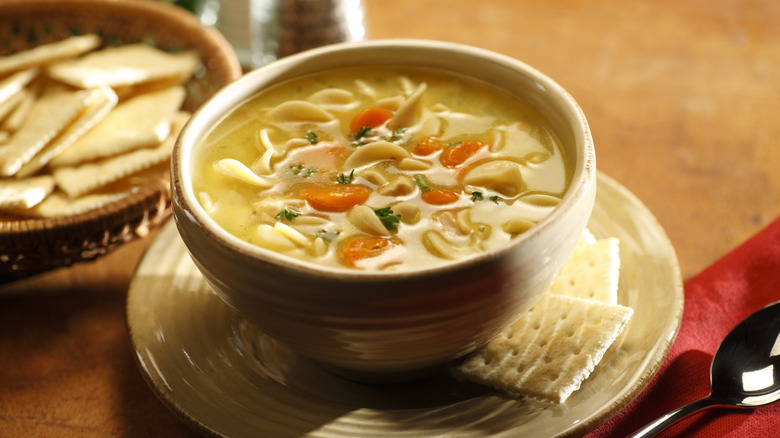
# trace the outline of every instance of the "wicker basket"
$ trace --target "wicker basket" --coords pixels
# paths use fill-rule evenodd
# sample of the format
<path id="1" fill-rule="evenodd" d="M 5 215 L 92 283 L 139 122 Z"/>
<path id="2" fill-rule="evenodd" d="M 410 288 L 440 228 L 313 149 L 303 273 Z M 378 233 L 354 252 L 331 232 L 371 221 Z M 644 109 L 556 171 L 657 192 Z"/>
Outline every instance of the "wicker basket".
<path id="1" fill-rule="evenodd" d="M 241 69 L 234 51 L 219 33 L 202 25 L 187 11 L 161 2 L 142 0 L 129 1 L 95 0 L 5 0 L 0 3 L 0 56 L 40 44 L 57 41 L 72 35 L 96 33 L 109 45 L 145 42 L 167 51 L 196 50 L 201 56 L 201 66 L 187 85 L 188 95 L 183 108 L 193 112 L 220 88 L 241 75 Z M 0 280 L 8 280 L 97 258 L 123 243 L 144 236 L 170 216 L 170 191 L 168 175 L 163 175 L 131 195 L 98 209 L 71 216 L 48 219 L 0 219 Z"/>

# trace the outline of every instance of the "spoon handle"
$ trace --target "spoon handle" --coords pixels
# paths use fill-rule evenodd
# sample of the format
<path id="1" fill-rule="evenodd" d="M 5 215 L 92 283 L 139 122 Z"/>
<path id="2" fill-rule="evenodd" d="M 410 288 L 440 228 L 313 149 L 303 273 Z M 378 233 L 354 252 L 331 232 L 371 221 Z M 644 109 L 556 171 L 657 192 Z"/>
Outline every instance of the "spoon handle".
<path id="1" fill-rule="evenodd" d="M 626 438 L 638 438 L 651 437 L 683 419 L 701 410 L 711 407 L 721 405 L 714 400 L 710 396 L 694 401 L 678 408 L 662 416 L 635 432 Z"/>

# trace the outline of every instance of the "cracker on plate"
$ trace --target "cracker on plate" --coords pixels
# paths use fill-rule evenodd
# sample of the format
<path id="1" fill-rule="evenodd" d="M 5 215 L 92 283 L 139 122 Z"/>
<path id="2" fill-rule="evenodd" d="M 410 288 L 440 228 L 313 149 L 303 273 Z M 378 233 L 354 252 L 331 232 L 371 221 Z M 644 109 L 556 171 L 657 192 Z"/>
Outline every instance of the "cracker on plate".
<path id="1" fill-rule="evenodd" d="M 550 289 L 550 293 L 576 297 L 593 300 L 609 304 L 618 304 L 617 295 L 620 265 L 619 242 L 617 238 L 608 238 L 592 242 L 584 241 L 579 244 Z"/>
<path id="2" fill-rule="evenodd" d="M 563 403 L 576 391 L 587 378 L 628 322 L 634 312 L 631 308 L 547 293 L 536 305 L 489 344 L 469 356 L 452 371 L 454 375 L 499 389 L 513 395 L 528 396 L 556 403 Z"/>
<path id="3" fill-rule="evenodd" d="M 554 403 L 563 403 L 586 381 L 604 355 L 629 322 L 634 310 L 617 304 L 619 265 L 618 240 L 614 239 L 597 240 L 587 232 L 557 281 L 537 304 L 486 346 L 470 354 L 450 371 L 454 376 L 496 388 L 512 395 L 526 396 Z M 586 299 L 581 296 L 599 299 Z"/>

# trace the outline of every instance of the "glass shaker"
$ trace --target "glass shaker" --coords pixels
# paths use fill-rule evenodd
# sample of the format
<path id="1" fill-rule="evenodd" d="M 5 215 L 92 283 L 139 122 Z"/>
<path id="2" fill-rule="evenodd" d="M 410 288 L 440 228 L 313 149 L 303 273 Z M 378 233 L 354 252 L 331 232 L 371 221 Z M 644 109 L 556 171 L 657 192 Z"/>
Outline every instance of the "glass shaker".
<path id="1" fill-rule="evenodd" d="M 255 68 L 279 58 L 307 49 L 334 43 L 363 40 L 368 37 L 364 17 L 364 6 L 362 0 L 174 0 L 177 4 L 187 8 L 197 15 L 203 24 L 216 27 L 232 45 L 241 63 L 244 68 Z"/>

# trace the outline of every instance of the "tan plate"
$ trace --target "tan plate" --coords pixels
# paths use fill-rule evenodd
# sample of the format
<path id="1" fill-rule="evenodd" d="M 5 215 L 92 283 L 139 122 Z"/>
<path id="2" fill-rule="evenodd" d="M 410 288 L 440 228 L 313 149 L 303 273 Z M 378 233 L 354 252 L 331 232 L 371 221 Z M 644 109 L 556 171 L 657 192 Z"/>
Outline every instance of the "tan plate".
<path id="1" fill-rule="evenodd" d="M 597 201 L 589 226 L 597 237 L 619 237 L 622 262 L 618 302 L 636 309 L 633 320 L 583 387 L 561 406 L 524 399 L 515 399 L 476 385 L 458 382 L 444 373 L 419 382 L 390 386 L 369 386 L 346 381 L 332 375 L 260 333 L 212 293 L 189 258 L 172 221 L 166 224 L 143 258 L 131 284 L 128 297 L 127 318 L 130 336 L 142 373 L 160 399 L 196 429 L 215 436 L 336 437 L 421 437 L 444 436 L 473 437 L 562 436 L 579 435 L 595 428 L 624 408 L 648 383 L 662 363 L 678 331 L 683 309 L 683 288 L 676 255 L 663 229 L 639 200 L 617 183 L 603 174 L 599 176 Z"/>
<path id="2" fill-rule="evenodd" d="M 150 44 L 167 51 L 195 50 L 200 54 L 201 64 L 186 86 L 188 93 L 183 109 L 193 112 L 220 88 L 241 75 L 241 69 L 234 51 L 221 34 L 200 24 L 194 16 L 183 9 L 157 1 L 53 0 L 0 0 L 0 56 L 42 44 L 61 40 L 71 35 L 98 34 L 104 43 L 111 46 L 140 42 Z M 105 206 L 79 214 L 48 219 L 24 219 L 0 215 L 0 281 L 7 280 L 98 257 L 127 241 L 146 235 L 148 231 L 162 223 L 171 214 L 169 178 L 166 174 L 142 187 L 138 191 Z"/>

